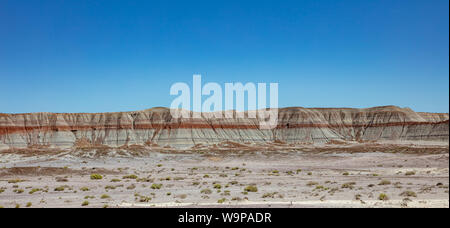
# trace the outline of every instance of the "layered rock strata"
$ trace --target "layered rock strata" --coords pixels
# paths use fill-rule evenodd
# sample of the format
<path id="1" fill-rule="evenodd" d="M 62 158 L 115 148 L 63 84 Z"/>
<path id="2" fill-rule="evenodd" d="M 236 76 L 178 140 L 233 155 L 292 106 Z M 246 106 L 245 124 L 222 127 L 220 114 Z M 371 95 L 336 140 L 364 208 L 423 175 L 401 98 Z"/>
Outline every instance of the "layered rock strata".
<path id="1" fill-rule="evenodd" d="M 173 119 L 168 108 L 156 108 L 133 112 L 99 113 L 39 113 L 17 114 L 0 114 L 0 149 L 19 148 L 38 146 L 46 146 L 66 148 L 82 144 L 86 146 L 95 146 L 102 145 L 112 147 L 116 147 L 132 145 L 155 145 L 178 148 L 185 148 L 197 145 L 212 145 L 227 142 L 233 142 L 249 144 L 254 143 L 260 144 L 276 142 L 281 142 L 289 144 L 308 143 L 326 143 L 334 140 L 345 141 L 382 141 L 387 140 L 410 141 L 434 141 L 449 142 L 449 113 L 423 113 L 415 112 L 408 108 L 401 108 L 393 106 L 385 106 L 363 109 L 341 108 L 304 108 L 298 107 L 278 109 L 278 125 L 275 129 L 269 130 L 259 129 L 259 119 L 231 119 L 219 118 Z"/>

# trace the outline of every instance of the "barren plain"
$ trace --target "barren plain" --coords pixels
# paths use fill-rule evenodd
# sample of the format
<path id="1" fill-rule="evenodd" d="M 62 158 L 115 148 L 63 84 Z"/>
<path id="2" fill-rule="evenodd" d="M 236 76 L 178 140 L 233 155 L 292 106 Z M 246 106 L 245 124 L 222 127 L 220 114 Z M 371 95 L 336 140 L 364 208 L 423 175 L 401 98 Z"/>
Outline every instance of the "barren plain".
<path id="1" fill-rule="evenodd" d="M 225 150 L 198 149 L 181 151 L 169 149 L 153 150 L 117 150 L 82 152 L 76 150 L 52 151 L 45 149 L 34 149 L 33 153 L 7 152 L 0 153 L 0 207 L 7 207 L 449 207 L 449 149 L 447 143 L 393 143 L 389 144 L 361 143 L 340 145 L 332 144 L 276 148 L 270 151 L 266 150 L 246 151 L 238 148 Z"/>

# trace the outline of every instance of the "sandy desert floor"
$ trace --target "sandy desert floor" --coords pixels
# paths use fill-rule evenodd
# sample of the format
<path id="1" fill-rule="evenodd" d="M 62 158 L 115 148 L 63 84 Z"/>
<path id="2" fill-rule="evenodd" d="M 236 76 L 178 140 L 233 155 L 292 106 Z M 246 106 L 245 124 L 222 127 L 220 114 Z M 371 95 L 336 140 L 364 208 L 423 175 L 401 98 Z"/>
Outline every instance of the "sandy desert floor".
<path id="1" fill-rule="evenodd" d="M 187 152 L 183 153 L 157 152 L 150 152 L 144 156 L 133 157 L 129 156 L 81 157 L 69 153 L 26 156 L 12 153 L 0 153 L 0 207 L 182 207 L 445 207 L 449 208 L 449 160 L 448 145 L 442 149 L 431 153 L 399 152 L 361 152 L 343 149 L 317 150 L 293 150 L 281 152 Z"/>

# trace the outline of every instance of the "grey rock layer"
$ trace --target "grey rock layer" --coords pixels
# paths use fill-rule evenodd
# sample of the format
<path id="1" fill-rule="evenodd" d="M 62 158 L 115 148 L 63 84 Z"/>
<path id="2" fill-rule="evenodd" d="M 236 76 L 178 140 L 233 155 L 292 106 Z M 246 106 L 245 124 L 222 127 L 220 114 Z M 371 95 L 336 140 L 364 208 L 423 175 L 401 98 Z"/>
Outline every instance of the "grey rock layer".
<path id="1" fill-rule="evenodd" d="M 208 145 L 219 144 L 224 142 L 251 143 L 261 143 L 283 142 L 288 144 L 305 143 L 325 143 L 333 140 L 348 141 L 381 141 L 386 140 L 409 141 L 432 141 L 449 142 L 449 113 L 421 113 L 415 112 L 408 108 L 401 108 L 394 106 L 384 106 L 364 109 L 340 108 L 283 108 L 278 110 L 278 125 L 275 129 L 269 130 L 259 129 L 259 119 L 230 119 L 220 118 L 174 119 L 167 108 L 156 108 L 134 112 L 100 113 L 40 113 L 18 114 L 0 114 L 0 149 L 19 148 L 38 146 L 46 146 L 66 148 L 81 145 L 118 147 L 126 145 L 152 145 L 167 146 L 179 148 L 195 146 L 199 144 Z"/>

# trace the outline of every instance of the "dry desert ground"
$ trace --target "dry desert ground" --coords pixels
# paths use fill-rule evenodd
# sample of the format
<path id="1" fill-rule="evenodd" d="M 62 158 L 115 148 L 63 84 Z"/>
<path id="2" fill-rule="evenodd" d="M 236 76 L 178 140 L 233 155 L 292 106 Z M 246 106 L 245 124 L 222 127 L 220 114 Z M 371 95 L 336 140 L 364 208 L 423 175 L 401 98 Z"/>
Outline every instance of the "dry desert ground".
<path id="1" fill-rule="evenodd" d="M 110 151 L 100 154 L 95 151 L 81 153 L 71 150 L 47 153 L 39 150 L 32 153 L 9 151 L 0 153 L 0 206 L 5 208 L 24 207 L 108 207 L 112 208 L 123 207 L 444 207 L 449 208 L 449 154 L 448 143 L 440 145 L 367 145 L 349 146 L 327 145 L 319 148 L 306 146 L 276 151 L 258 150 L 254 151 L 226 150 L 147 151 L 138 155 L 132 155 L 116 151 Z"/>

